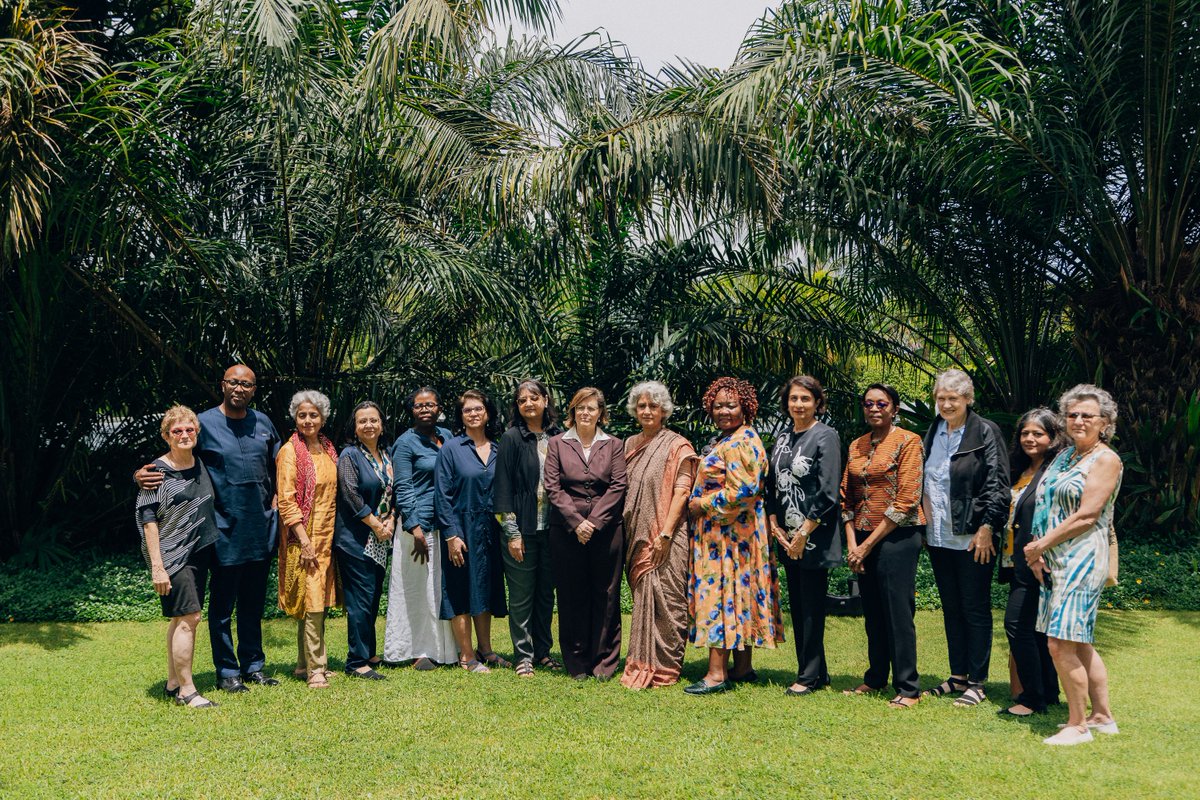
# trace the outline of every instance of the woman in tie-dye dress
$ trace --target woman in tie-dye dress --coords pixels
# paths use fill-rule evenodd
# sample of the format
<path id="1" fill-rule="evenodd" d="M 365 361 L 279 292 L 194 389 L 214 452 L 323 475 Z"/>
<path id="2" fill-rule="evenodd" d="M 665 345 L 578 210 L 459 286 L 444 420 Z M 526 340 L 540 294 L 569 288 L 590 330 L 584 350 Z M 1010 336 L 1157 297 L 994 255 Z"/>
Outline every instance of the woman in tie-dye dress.
<path id="1" fill-rule="evenodd" d="M 769 541 L 764 508 L 764 489 L 769 453 L 751 426 L 759 404 L 752 385 L 726 376 L 715 381 L 704 395 L 704 407 L 721 431 L 711 450 L 703 454 L 688 509 L 695 524 L 688 598 L 692 621 L 688 639 L 696 646 L 709 648 L 709 668 L 704 678 L 684 689 L 691 694 L 707 694 L 728 690 L 734 683 L 755 681 L 750 647 L 773 647 L 784 640 L 777 573 Z M 731 652 L 733 656 L 733 670 L 727 666 Z"/>
<path id="2" fill-rule="evenodd" d="M 1073 444 L 1058 455 L 1048 468 L 1041 484 L 1032 526 L 1034 539 L 1024 550 L 1029 567 L 1042 583 L 1037 629 L 1047 635 L 1050 653 L 1067 695 L 1070 717 L 1060 733 L 1043 740 L 1051 745 L 1071 745 L 1091 741 L 1093 731 L 1109 734 L 1118 733 L 1109 707 L 1106 667 L 1092 645 L 1101 592 L 1108 575 L 1109 539 L 1115 499 L 1120 487 L 1122 468 L 1120 458 L 1107 444 L 1115 428 L 1118 407 L 1107 392 L 1092 385 L 1078 385 L 1063 395 L 1058 404 Z M 1089 696 L 1093 704 L 1091 717 L 1085 714 Z"/>

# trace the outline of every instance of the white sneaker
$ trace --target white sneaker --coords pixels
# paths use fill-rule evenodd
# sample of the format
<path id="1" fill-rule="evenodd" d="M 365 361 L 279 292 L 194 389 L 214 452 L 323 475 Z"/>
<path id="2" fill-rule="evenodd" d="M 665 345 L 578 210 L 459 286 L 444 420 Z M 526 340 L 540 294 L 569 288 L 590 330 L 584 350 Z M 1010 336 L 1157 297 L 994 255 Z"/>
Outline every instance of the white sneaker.
<path id="1" fill-rule="evenodd" d="M 1056 734 L 1043 740 L 1043 743 L 1049 745 L 1075 745 L 1093 741 L 1093 736 L 1091 730 L 1087 729 L 1081 732 L 1074 726 L 1065 727 Z"/>
<path id="2" fill-rule="evenodd" d="M 1110 721 L 1106 723 L 1093 722 L 1089 721 L 1086 726 L 1092 731 L 1103 734 L 1110 735 L 1115 735 L 1119 733 L 1119 730 L 1115 720 L 1110 719 Z"/>

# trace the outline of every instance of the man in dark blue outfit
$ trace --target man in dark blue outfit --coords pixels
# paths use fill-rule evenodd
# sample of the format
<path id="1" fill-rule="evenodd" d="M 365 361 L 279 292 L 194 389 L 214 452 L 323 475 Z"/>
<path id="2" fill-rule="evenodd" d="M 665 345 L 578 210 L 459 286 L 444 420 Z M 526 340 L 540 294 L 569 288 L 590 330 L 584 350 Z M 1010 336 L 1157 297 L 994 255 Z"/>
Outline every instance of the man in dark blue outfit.
<path id="1" fill-rule="evenodd" d="M 219 688 L 232 693 L 249 691 L 246 682 L 277 686 L 278 681 L 264 673 L 265 659 L 262 643 L 262 618 L 271 558 L 277 542 L 278 526 L 274 487 L 275 457 L 282 441 L 268 417 L 248 407 L 257 387 L 255 373 L 244 365 L 234 365 L 227 370 L 221 383 L 223 403 L 200 414 L 200 431 L 197 452 L 206 467 L 213 484 L 217 525 L 216 562 L 212 568 L 209 604 L 209 632 Z M 161 480 L 161 474 L 142 469 L 135 475 L 140 486 L 153 489 Z M 238 612 L 238 645 L 235 653 L 232 631 L 232 618 L 235 606 Z"/>

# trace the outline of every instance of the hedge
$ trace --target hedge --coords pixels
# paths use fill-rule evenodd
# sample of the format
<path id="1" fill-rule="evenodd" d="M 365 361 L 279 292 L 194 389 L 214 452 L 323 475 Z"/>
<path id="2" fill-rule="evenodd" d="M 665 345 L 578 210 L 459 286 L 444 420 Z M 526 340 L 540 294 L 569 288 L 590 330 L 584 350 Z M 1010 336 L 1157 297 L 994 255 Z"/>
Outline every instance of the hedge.
<path id="1" fill-rule="evenodd" d="M 93 622 L 160 619 L 160 607 L 141 557 L 134 553 L 75 560 L 47 572 L 0 564 L 0 622 Z M 1173 553 L 1151 546 L 1122 545 L 1120 585 L 1105 590 L 1103 601 L 1106 608 L 1127 609 L 1200 610 L 1200 548 Z M 917 607 L 924 609 L 939 608 L 938 595 L 928 560 L 923 552 L 919 564 L 917 578 Z M 848 571 L 842 567 L 831 574 L 831 593 L 845 593 Z M 993 605 L 1003 608 L 1008 587 L 996 583 L 993 587 Z M 628 612 L 631 603 L 627 584 L 622 584 L 623 609 Z M 278 617 L 283 615 L 269 600 L 265 616 Z M 784 608 L 787 609 L 787 586 L 781 575 Z M 269 585 L 274 586 L 274 570 Z"/>

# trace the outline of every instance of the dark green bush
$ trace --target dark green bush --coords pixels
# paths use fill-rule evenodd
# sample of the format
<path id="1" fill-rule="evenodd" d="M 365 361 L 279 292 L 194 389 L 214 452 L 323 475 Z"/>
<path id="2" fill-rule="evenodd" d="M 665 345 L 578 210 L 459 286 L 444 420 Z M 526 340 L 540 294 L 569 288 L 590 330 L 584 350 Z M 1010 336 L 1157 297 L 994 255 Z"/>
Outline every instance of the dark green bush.
<path id="1" fill-rule="evenodd" d="M 148 572 L 137 553 L 74 560 L 47 572 L 8 564 L 0 565 L 0 622 L 89 622 L 160 619 L 160 605 L 149 580 Z M 1149 545 L 1124 545 L 1120 557 L 1120 585 L 1106 590 L 1103 602 L 1107 608 L 1128 609 L 1200 610 L 1200 549 L 1171 552 Z M 917 607 L 932 610 L 939 607 L 938 595 L 927 557 L 922 553 L 917 574 Z M 832 571 L 830 592 L 844 595 L 849 571 L 843 567 Z M 273 601 L 276 578 L 274 568 L 269 579 L 265 616 L 272 618 L 283 616 Z M 996 583 L 993 587 L 993 605 L 1002 609 L 1009 588 Z M 630 612 L 631 598 L 627 584 L 622 583 L 622 609 Z M 783 609 L 788 608 L 786 579 L 781 575 Z"/>

